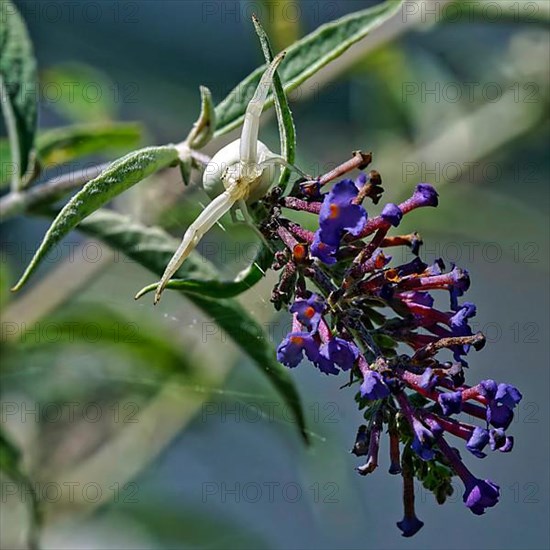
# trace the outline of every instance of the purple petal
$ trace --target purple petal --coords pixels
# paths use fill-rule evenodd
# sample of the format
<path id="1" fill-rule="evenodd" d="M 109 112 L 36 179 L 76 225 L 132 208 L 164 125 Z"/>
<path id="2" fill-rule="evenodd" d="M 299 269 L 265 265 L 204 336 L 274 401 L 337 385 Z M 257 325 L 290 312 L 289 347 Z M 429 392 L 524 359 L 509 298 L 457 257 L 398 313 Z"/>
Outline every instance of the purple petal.
<path id="1" fill-rule="evenodd" d="M 467 485 L 463 496 L 463 500 L 467 507 L 469 507 L 474 514 L 481 515 L 484 513 L 486 508 L 495 506 L 498 502 L 500 494 L 500 488 L 490 480 L 484 480 L 473 478 Z"/>
<path id="2" fill-rule="evenodd" d="M 389 389 L 383 380 L 382 376 L 376 371 L 367 370 L 364 374 L 364 380 L 360 387 L 361 396 L 370 400 L 375 400 L 382 399 L 388 396 L 390 393 Z"/>
<path id="3" fill-rule="evenodd" d="M 381 217 L 386 221 L 395 227 L 397 227 L 402 220 L 403 214 L 401 210 L 397 205 L 392 203 L 387 203 L 384 207 L 381 213 Z"/>
<path id="4" fill-rule="evenodd" d="M 469 451 L 473 454 L 479 458 L 483 458 L 487 456 L 483 451 L 485 447 L 489 442 L 489 433 L 485 428 L 477 427 L 473 430 L 472 434 L 468 440 L 466 446 Z"/>

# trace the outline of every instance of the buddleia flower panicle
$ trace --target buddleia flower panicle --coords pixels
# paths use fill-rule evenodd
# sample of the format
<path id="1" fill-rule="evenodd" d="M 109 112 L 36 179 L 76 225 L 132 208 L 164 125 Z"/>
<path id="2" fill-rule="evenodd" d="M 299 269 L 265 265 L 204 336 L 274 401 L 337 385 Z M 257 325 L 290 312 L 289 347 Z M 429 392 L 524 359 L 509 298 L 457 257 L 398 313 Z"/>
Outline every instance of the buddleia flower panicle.
<path id="1" fill-rule="evenodd" d="M 291 369 L 307 361 L 324 374 L 336 376 L 345 371 L 348 382 L 342 387 L 351 388 L 364 418 L 350 452 L 364 461 L 355 470 L 364 477 L 378 469 L 380 442 L 385 433 L 389 438 L 389 473 L 402 477 L 404 516 L 396 525 L 406 537 L 412 536 L 424 526 L 414 510 L 414 481 L 415 477 L 442 504 L 453 492 L 452 477 L 458 477 L 464 486 L 463 503 L 477 516 L 499 503 L 500 489 L 492 480 L 476 478 L 465 465 L 458 448 L 482 460 L 491 452 L 507 453 L 513 449 L 514 438 L 507 433 L 522 395 L 515 386 L 485 378 L 468 386 L 465 373 L 472 350 L 479 351 L 486 345 L 483 334 L 472 330 L 470 323 L 477 313 L 476 304 L 463 299 L 471 284 L 469 272 L 452 263 L 449 267 L 440 259 L 429 265 L 419 257 L 423 241 L 418 233 L 389 235 L 413 209 L 438 206 L 439 198 L 434 186 L 420 182 L 404 202 L 381 205 L 378 215 L 368 212 L 364 204 L 368 199 L 376 206 L 382 195 L 382 177 L 375 170 L 336 182 L 328 192 L 323 189 L 331 177 L 296 183 L 291 194 L 284 197 L 278 189 L 263 201 L 271 216 L 262 227 L 264 237 L 278 250 L 274 267 L 282 272 L 271 298 L 277 308 L 287 307 L 292 316 L 292 329 L 277 346 L 277 359 Z M 311 231 L 282 215 L 282 207 L 318 216 L 317 228 Z M 410 260 L 400 263 L 394 261 L 390 249 L 409 248 Z M 372 156 L 355 152 L 356 167 L 365 168 Z M 436 294 L 447 295 L 448 307 L 439 308 Z M 343 175 L 343 169 L 329 173 Z"/>

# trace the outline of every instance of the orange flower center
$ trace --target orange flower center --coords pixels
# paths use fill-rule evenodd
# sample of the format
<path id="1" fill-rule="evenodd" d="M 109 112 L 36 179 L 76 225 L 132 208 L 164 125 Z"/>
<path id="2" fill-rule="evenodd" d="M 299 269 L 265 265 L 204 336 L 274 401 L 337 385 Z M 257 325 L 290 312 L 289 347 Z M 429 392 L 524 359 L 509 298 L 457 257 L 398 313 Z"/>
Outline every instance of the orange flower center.
<path id="1" fill-rule="evenodd" d="M 292 336 L 290 339 L 291 343 L 295 344 L 296 345 L 301 345 L 303 342 L 303 338 L 299 336 Z"/>
<path id="2" fill-rule="evenodd" d="M 299 261 L 303 261 L 306 257 L 307 253 L 307 247 L 302 244 L 296 244 L 293 249 L 293 253 L 295 260 Z"/>
<path id="3" fill-rule="evenodd" d="M 304 314 L 307 318 L 311 319 L 314 315 L 315 314 L 315 310 L 313 307 L 309 306 L 304 310 Z"/>
<path id="4" fill-rule="evenodd" d="M 375 261 L 375 266 L 376 268 L 380 268 L 384 267 L 385 261 L 385 257 L 383 253 L 380 253 L 377 257 Z"/>
<path id="5" fill-rule="evenodd" d="M 334 219 L 339 217 L 340 213 L 340 208 L 337 204 L 333 203 L 331 203 L 329 209 L 330 207 L 330 216 L 329 214 L 330 219 Z"/>

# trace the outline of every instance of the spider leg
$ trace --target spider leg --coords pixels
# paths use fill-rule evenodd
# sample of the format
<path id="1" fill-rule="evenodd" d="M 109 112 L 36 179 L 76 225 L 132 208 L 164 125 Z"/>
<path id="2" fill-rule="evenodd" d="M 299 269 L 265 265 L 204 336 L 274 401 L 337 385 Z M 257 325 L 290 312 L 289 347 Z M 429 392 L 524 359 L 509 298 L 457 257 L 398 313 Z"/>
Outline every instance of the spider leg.
<path id="1" fill-rule="evenodd" d="M 304 178 L 313 179 L 312 177 L 304 172 L 296 166 L 290 163 L 280 155 L 273 154 L 265 160 L 258 165 L 262 169 L 271 165 L 275 165 L 277 164 L 285 167 L 292 171 L 294 171 Z"/>
<path id="2" fill-rule="evenodd" d="M 262 76 L 253 96 L 247 107 L 243 124 L 240 142 L 240 161 L 246 164 L 255 163 L 257 158 L 257 145 L 261 114 L 272 83 L 274 73 L 277 67 L 283 59 L 286 53 L 283 51 L 274 58 Z"/>
<path id="3" fill-rule="evenodd" d="M 156 289 L 154 300 L 154 304 L 158 303 L 165 288 L 167 283 L 178 270 L 189 255 L 195 248 L 203 236 L 223 215 L 229 211 L 238 199 L 232 192 L 231 188 L 217 197 L 210 203 L 206 207 L 193 223 L 189 227 L 185 233 L 181 243 L 168 264 Z"/>

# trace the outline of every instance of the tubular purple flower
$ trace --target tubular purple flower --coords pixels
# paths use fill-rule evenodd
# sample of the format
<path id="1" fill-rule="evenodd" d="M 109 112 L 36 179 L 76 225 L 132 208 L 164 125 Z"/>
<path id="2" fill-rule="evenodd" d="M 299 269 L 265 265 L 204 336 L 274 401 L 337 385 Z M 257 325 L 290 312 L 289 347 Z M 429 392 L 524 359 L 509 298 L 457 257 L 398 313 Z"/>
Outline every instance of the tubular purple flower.
<path id="1" fill-rule="evenodd" d="M 329 244 L 322 242 L 320 237 L 319 232 L 316 232 L 312 244 L 310 248 L 310 252 L 312 256 L 317 258 L 324 263 L 328 265 L 332 265 L 336 263 L 335 255 L 338 250 L 338 246 L 329 245 Z"/>
<path id="2" fill-rule="evenodd" d="M 367 182 L 369 178 L 368 177 L 366 173 L 362 172 L 361 172 L 357 178 L 356 178 L 354 183 L 358 190 L 360 190 Z"/>
<path id="3" fill-rule="evenodd" d="M 496 428 L 500 428 L 507 429 L 511 423 L 513 419 L 514 414 L 512 410 L 508 407 L 504 405 L 498 405 L 495 401 L 491 401 L 487 407 L 486 414 L 487 422 Z"/>
<path id="4" fill-rule="evenodd" d="M 433 448 L 434 438 L 434 434 L 419 421 L 418 419 L 414 418 L 413 423 L 414 438 L 411 447 L 423 461 L 428 461 L 434 458 L 434 452 Z"/>
<path id="5" fill-rule="evenodd" d="M 516 387 L 512 385 L 504 383 L 499 383 L 494 398 L 500 404 L 512 409 L 521 401 L 522 395 Z"/>
<path id="6" fill-rule="evenodd" d="M 378 372 L 368 369 L 363 374 L 364 380 L 360 387 L 361 396 L 369 400 L 375 400 L 382 399 L 388 396 L 390 392 L 382 377 Z"/>
<path id="7" fill-rule="evenodd" d="M 462 409 L 462 391 L 455 391 L 457 392 L 439 393 L 438 401 L 442 409 L 444 415 L 447 416 L 460 413 Z"/>
<path id="8" fill-rule="evenodd" d="M 350 452 L 356 456 L 365 456 L 368 454 L 369 440 L 369 436 L 366 425 L 361 425 L 358 429 L 355 442 L 353 447 Z"/>
<path id="9" fill-rule="evenodd" d="M 416 186 L 413 196 L 402 203 L 399 206 L 403 213 L 405 214 L 416 208 L 423 207 L 434 207 L 438 206 L 438 193 L 432 185 L 424 183 L 421 183 Z"/>
<path id="10" fill-rule="evenodd" d="M 323 345 L 319 350 L 317 357 L 313 361 L 315 366 L 322 372 L 327 375 L 337 375 L 341 372 L 336 367 L 334 362 L 324 353 Z"/>
<path id="11" fill-rule="evenodd" d="M 378 459 L 380 439 L 380 435 L 382 427 L 382 423 L 379 415 L 378 414 L 371 428 L 369 436 L 369 445 L 367 455 L 367 460 L 365 464 L 357 468 L 358 473 L 362 475 L 366 475 L 373 472 L 378 466 Z"/>
<path id="12" fill-rule="evenodd" d="M 359 235 L 365 226 L 367 219 L 367 214 L 363 207 L 352 203 L 358 192 L 357 188 L 352 180 L 342 180 L 335 185 L 330 192 L 326 195 L 322 205 L 319 217 L 319 223 L 320 227 L 319 232 L 321 240 L 326 243 L 335 246 L 339 245 L 342 235 L 346 231 L 355 236 Z"/>
<path id="13" fill-rule="evenodd" d="M 471 328 L 468 323 L 468 319 L 476 315 L 476 305 L 470 302 L 465 302 L 449 320 L 449 324 L 452 336 L 469 336 L 473 334 Z M 471 346 L 467 344 L 452 348 L 454 353 L 454 360 L 461 362 L 461 356 L 468 354 Z"/>
<path id="14" fill-rule="evenodd" d="M 450 294 L 451 308 L 455 311 L 459 310 L 458 302 L 458 298 L 464 295 L 464 293 L 470 288 L 470 280 L 469 273 L 467 270 L 459 268 L 453 264 L 453 267 L 450 273 L 453 283 L 450 289 Z"/>
<path id="15" fill-rule="evenodd" d="M 489 436 L 490 446 L 492 451 L 498 450 L 501 452 L 509 452 L 512 450 L 514 441 L 513 437 L 510 436 L 506 436 L 504 429 L 500 428 L 495 429 L 491 429 L 489 432 Z"/>
<path id="16" fill-rule="evenodd" d="M 424 275 L 428 276 L 434 276 L 443 274 L 445 268 L 445 264 L 441 258 L 438 258 L 434 263 L 430 265 L 425 267 L 424 274 Z"/>
<path id="17" fill-rule="evenodd" d="M 403 214 L 401 210 L 397 205 L 392 203 L 387 203 L 384 207 L 381 213 L 381 217 L 386 221 L 395 227 L 399 225 L 402 220 Z"/>
<path id="18" fill-rule="evenodd" d="M 476 515 L 482 515 L 487 508 L 495 506 L 498 502 L 500 494 L 500 487 L 489 480 L 484 480 L 478 479 L 473 476 L 465 483 L 465 491 L 463 496 L 463 500 L 467 507 Z"/>
<path id="19" fill-rule="evenodd" d="M 305 351 L 306 355 L 310 361 L 314 361 L 318 358 L 319 352 L 319 345 L 308 332 L 294 332 L 287 335 L 279 345 L 277 349 L 277 360 L 281 363 L 291 368 L 295 367 L 303 360 L 303 352 Z"/>
<path id="20" fill-rule="evenodd" d="M 476 427 L 472 432 L 472 433 L 466 444 L 466 448 L 474 455 L 479 458 L 483 458 L 487 456 L 483 451 L 483 450 L 488 443 L 490 438 L 488 430 L 480 427 Z"/>
<path id="21" fill-rule="evenodd" d="M 424 183 L 421 183 L 416 186 L 415 193 L 418 197 L 418 200 L 423 200 L 423 206 L 438 207 L 438 193 L 432 185 Z"/>
<path id="22" fill-rule="evenodd" d="M 396 475 L 402 472 L 400 453 L 400 443 L 399 434 L 395 425 L 389 427 L 390 451 L 390 466 L 388 472 L 392 475 Z"/>
<path id="23" fill-rule="evenodd" d="M 299 322 L 303 325 L 311 332 L 316 332 L 319 326 L 322 314 L 326 310 L 326 305 L 323 299 L 317 294 L 313 293 L 310 297 L 304 300 L 296 300 L 290 308 L 290 312 L 295 314 Z"/>
<path id="24" fill-rule="evenodd" d="M 397 527 L 402 531 L 402 537 L 411 537 L 415 535 L 425 524 L 415 516 L 417 515 L 413 515 L 411 516 L 405 516 L 402 521 L 396 523 Z"/>
<path id="25" fill-rule="evenodd" d="M 403 498 L 404 516 L 403 520 L 397 523 L 398 528 L 402 531 L 402 536 L 406 537 L 410 537 L 416 534 L 424 525 L 422 521 L 417 518 L 415 511 L 414 476 L 410 461 L 406 460 L 403 465 L 402 471 L 403 483 Z"/>
<path id="26" fill-rule="evenodd" d="M 339 366 L 341 370 L 346 371 L 352 368 L 359 355 L 359 350 L 354 343 L 338 337 L 333 337 L 327 343 L 322 345 L 320 349 L 320 354 L 327 358 L 330 361 Z"/>
<path id="27" fill-rule="evenodd" d="M 483 380 L 479 383 L 481 396 L 482 395 L 490 400 L 494 399 L 498 388 L 497 384 L 494 380 L 490 379 L 485 379 L 487 380 Z"/>
<path id="28" fill-rule="evenodd" d="M 471 330 L 468 326 L 468 320 L 476 315 L 476 306 L 471 302 L 465 302 L 460 308 L 449 320 L 449 326 L 453 329 L 453 333 L 457 335 L 465 335 L 466 333 L 464 329 L 467 327 L 469 331 L 469 334 L 471 334 Z"/>
<path id="29" fill-rule="evenodd" d="M 312 255 L 318 258 L 325 263 L 330 264 L 335 263 L 334 255 L 338 250 L 342 236 L 347 232 L 358 237 L 367 224 L 367 213 L 362 206 L 353 204 L 353 199 L 357 196 L 358 190 L 353 180 L 346 179 L 337 183 L 325 197 L 319 215 L 319 228 L 315 235 L 311 250 Z"/>
<path id="30" fill-rule="evenodd" d="M 432 390 L 437 384 L 437 376 L 434 374 L 432 369 L 428 366 L 423 373 L 419 381 L 419 386 L 424 389 L 428 390 Z"/>
<path id="31" fill-rule="evenodd" d="M 520 392 L 514 386 L 504 383 L 498 384 L 492 379 L 480 381 L 479 388 L 480 394 L 488 400 L 486 415 L 487 420 L 493 427 L 498 428 L 507 429 L 512 421 L 514 416 L 513 409 L 520 401 L 522 397 Z"/>
<path id="32" fill-rule="evenodd" d="M 407 302 L 410 302 L 432 308 L 434 304 L 434 299 L 428 292 L 418 291 L 407 291 L 399 294 L 399 298 Z"/>
<path id="33" fill-rule="evenodd" d="M 462 462 L 456 449 L 450 447 L 443 437 L 439 437 L 437 444 L 442 453 L 444 454 L 453 469 L 463 482 L 465 487 L 465 491 L 463 495 L 463 500 L 467 507 L 476 515 L 482 515 L 485 511 L 485 509 L 497 505 L 500 494 L 500 488 L 490 480 L 485 480 L 477 479 L 467 468 Z"/>

